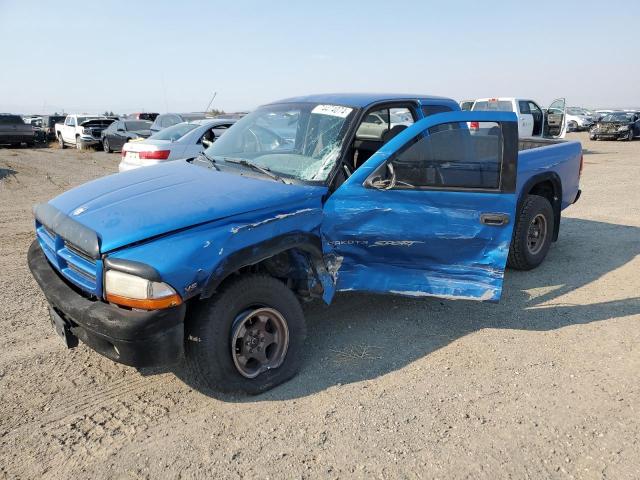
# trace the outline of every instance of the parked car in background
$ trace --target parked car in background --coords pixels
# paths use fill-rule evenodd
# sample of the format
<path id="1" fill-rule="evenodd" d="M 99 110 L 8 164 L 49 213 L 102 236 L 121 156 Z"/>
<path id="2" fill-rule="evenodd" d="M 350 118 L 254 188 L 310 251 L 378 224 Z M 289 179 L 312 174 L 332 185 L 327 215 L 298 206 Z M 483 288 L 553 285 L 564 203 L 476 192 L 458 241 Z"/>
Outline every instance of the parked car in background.
<path id="1" fill-rule="evenodd" d="M 474 103 L 474 100 L 464 100 L 459 103 L 459 104 L 462 111 L 471 111 L 472 108 Z"/>
<path id="2" fill-rule="evenodd" d="M 63 123 L 56 123 L 55 130 L 60 147 L 64 149 L 68 145 L 72 145 L 79 149 L 101 144 L 101 137 L 102 131 L 115 121 L 114 119 L 99 115 L 77 114 L 68 114 Z"/>
<path id="3" fill-rule="evenodd" d="M 537 102 L 529 99 L 508 97 L 486 98 L 476 100 L 471 111 L 496 111 L 515 112 L 518 118 L 518 130 L 520 138 L 533 137 L 558 138 L 564 138 L 566 133 L 566 103 L 564 98 L 554 100 L 546 110 L 542 109 Z M 479 129 L 479 125 L 471 125 L 472 130 Z"/>
<path id="4" fill-rule="evenodd" d="M 135 140 L 148 138 L 151 134 L 150 127 L 153 122 L 146 120 L 118 120 L 110 124 L 101 134 L 101 140 L 104 152 L 110 153 L 117 150 L 121 150 L 124 144 L 130 141 Z"/>
<path id="5" fill-rule="evenodd" d="M 640 135 L 640 112 L 614 112 L 604 116 L 591 129 L 589 135 L 591 140 L 609 139 L 624 140 L 632 141 L 635 137 Z"/>
<path id="6" fill-rule="evenodd" d="M 66 115 L 41 115 L 41 126 L 47 141 L 51 141 L 56 140 L 55 128 L 55 124 L 64 121 Z"/>
<path id="7" fill-rule="evenodd" d="M 562 210 L 578 201 L 582 154 L 580 142 L 531 138 L 518 141 L 518 118 L 512 112 L 461 112 L 455 100 L 402 94 L 330 94 L 291 98 L 260 107 L 239 121 L 193 161 L 178 161 L 104 177 L 72 189 L 34 208 L 36 237 L 28 251 L 28 265 L 51 307 L 43 323 L 51 323 L 68 347 L 81 341 L 112 360 L 137 367 L 158 367 L 186 361 L 193 384 L 204 389 L 261 393 L 295 376 L 305 357 L 305 321 L 301 301 L 320 299 L 329 304 L 340 291 L 497 302 L 501 298 L 505 266 L 527 271 L 541 264 L 558 236 Z M 363 165 L 355 163 L 355 151 L 364 147 L 355 135 L 370 113 L 407 108 L 414 123 L 394 126 L 375 142 L 368 140 L 369 156 Z M 282 123 L 296 125 L 294 142 L 263 143 L 259 137 L 278 138 Z M 475 122 L 487 125 L 487 135 L 472 135 L 466 126 Z M 428 116 L 428 106 L 435 103 L 454 111 Z"/>
<path id="8" fill-rule="evenodd" d="M 34 137 L 34 141 L 37 143 L 46 143 L 46 135 L 42 126 L 43 124 L 43 120 L 41 116 L 22 116 L 23 120 L 27 125 L 31 125 L 33 129 Z"/>
<path id="9" fill-rule="evenodd" d="M 13 147 L 18 147 L 23 143 L 27 144 L 27 146 L 33 146 L 35 142 L 34 131 L 33 127 L 29 124 L 25 123 L 21 116 L 7 113 L 0 113 L 0 144 L 9 144 Z"/>
<path id="10" fill-rule="evenodd" d="M 153 122 L 159 115 L 159 113 L 143 112 L 140 113 L 133 113 L 128 116 L 129 121 L 130 120 L 147 120 Z"/>
<path id="11" fill-rule="evenodd" d="M 580 107 L 568 107 L 566 115 L 567 131 L 585 131 L 590 129 L 595 122 L 594 116 L 590 114 L 587 110 Z"/>
<path id="12" fill-rule="evenodd" d="M 208 147 L 229 128 L 234 124 L 236 120 L 230 119 L 206 119 L 180 123 L 167 128 L 151 136 L 143 141 L 126 143 L 122 148 L 122 158 L 118 171 L 125 171 L 140 167 L 153 165 L 169 161 L 195 157 Z"/>
<path id="13" fill-rule="evenodd" d="M 150 129 L 152 134 L 169 127 L 183 122 L 187 122 L 204 119 L 210 117 L 207 113 L 194 113 L 171 113 L 161 114 L 156 117 Z"/>

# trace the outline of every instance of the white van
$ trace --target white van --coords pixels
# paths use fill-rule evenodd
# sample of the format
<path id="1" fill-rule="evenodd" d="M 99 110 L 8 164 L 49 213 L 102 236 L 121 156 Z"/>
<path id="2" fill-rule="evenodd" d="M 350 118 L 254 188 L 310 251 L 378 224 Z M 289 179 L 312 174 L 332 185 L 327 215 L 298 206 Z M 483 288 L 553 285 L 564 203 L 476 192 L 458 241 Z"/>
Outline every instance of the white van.
<path id="1" fill-rule="evenodd" d="M 566 133 L 566 103 L 564 98 L 554 100 L 545 112 L 535 101 L 523 98 L 503 97 L 496 98 L 483 98 L 475 100 L 471 111 L 500 111 L 515 112 L 518 118 L 519 138 L 534 137 L 557 138 L 564 138 Z M 478 125 L 473 122 L 470 126 L 471 130 L 478 129 Z"/>

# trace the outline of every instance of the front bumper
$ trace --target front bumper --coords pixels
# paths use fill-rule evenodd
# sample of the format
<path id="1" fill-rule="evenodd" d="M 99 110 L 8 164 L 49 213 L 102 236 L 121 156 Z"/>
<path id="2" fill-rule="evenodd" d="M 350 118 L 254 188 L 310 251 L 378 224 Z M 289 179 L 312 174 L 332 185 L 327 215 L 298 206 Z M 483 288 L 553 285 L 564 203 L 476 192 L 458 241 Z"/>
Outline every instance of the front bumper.
<path id="1" fill-rule="evenodd" d="M 184 321 L 186 306 L 182 305 L 164 310 L 143 311 L 121 308 L 96 299 L 87 298 L 76 288 L 61 278 L 48 261 L 36 239 L 32 244 L 28 253 L 28 262 L 30 270 L 43 292 L 52 309 L 61 317 L 71 334 L 99 353 L 119 363 L 136 367 L 166 366 L 177 363 L 184 355 Z"/>
<path id="2" fill-rule="evenodd" d="M 96 138 L 92 136 L 84 135 L 79 135 L 78 139 L 82 145 L 89 146 L 96 145 L 101 143 L 101 139 L 100 138 Z"/>
<path id="3" fill-rule="evenodd" d="M 591 134 L 594 138 L 601 139 L 618 140 L 623 139 L 627 139 L 629 134 L 627 130 L 623 132 L 591 132 Z"/>

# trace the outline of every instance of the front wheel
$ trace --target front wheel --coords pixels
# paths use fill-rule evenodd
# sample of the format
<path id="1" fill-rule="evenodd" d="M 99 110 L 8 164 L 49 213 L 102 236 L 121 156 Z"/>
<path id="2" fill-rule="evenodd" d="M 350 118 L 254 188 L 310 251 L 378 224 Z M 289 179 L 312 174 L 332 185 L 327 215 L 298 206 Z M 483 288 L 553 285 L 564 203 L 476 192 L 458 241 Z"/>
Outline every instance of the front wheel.
<path id="1" fill-rule="evenodd" d="M 222 291 L 209 300 L 197 306 L 187 327 L 186 354 L 187 365 L 198 387 L 219 391 L 237 391 L 250 394 L 257 394 L 273 388 L 294 376 L 300 368 L 306 332 L 306 326 L 301 306 L 293 292 L 279 280 L 265 275 L 248 275 L 231 281 Z"/>
<path id="2" fill-rule="evenodd" d="M 555 225 L 555 221 L 552 206 L 547 198 L 536 195 L 528 195 L 524 201 L 517 220 L 508 256 L 507 265 L 511 268 L 519 270 L 530 270 L 540 265 L 544 260 L 550 247 Z"/>
<path id="3" fill-rule="evenodd" d="M 63 139 L 61 134 L 58 134 L 58 139 L 59 147 L 62 149 L 66 148 L 66 146 Z"/>
<path id="4" fill-rule="evenodd" d="M 632 128 L 630 128 L 628 134 L 627 140 L 630 141 L 632 141 L 634 138 L 634 132 Z"/>
<path id="5" fill-rule="evenodd" d="M 103 148 L 104 152 L 108 153 L 112 153 L 113 151 L 110 146 L 108 141 L 109 140 L 105 138 L 103 141 Z"/>

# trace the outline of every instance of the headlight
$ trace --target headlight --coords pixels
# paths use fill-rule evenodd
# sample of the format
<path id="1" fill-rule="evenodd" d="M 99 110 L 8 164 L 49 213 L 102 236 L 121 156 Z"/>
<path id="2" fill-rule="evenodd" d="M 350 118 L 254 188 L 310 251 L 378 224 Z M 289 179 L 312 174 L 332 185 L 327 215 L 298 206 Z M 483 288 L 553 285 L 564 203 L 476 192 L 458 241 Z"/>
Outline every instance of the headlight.
<path id="1" fill-rule="evenodd" d="M 115 270 L 108 270 L 105 275 L 105 294 L 107 301 L 118 305 L 147 310 L 151 310 L 167 308 L 182 304 L 182 299 L 172 287 L 165 283 L 161 282 L 154 282 L 140 277 Z"/>
<path id="2" fill-rule="evenodd" d="M 84 128 L 83 126 L 82 131 L 82 133 L 86 135 L 91 135 L 92 133 L 90 129 L 88 128 Z"/>
<path id="3" fill-rule="evenodd" d="M 618 132 L 624 132 L 629 130 L 629 126 L 622 126 L 618 128 Z"/>

